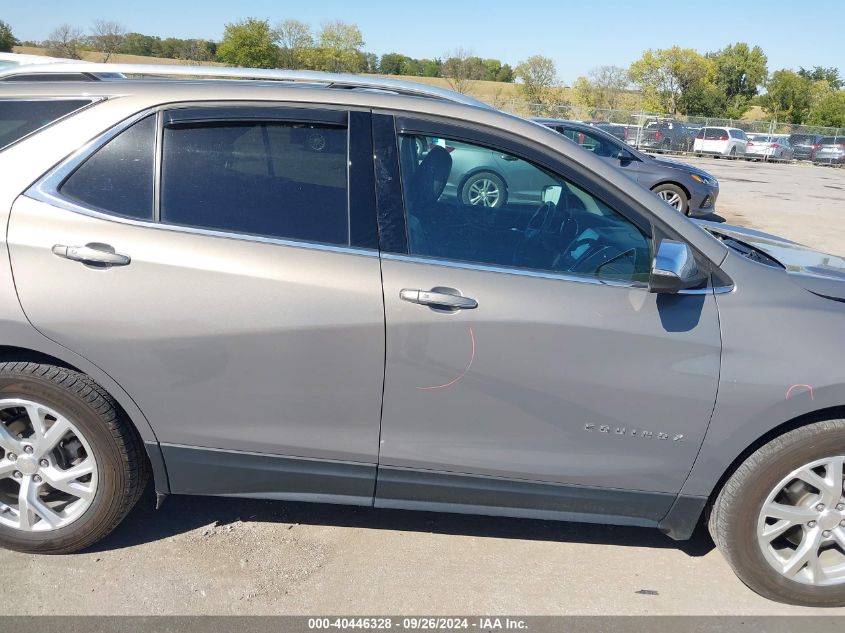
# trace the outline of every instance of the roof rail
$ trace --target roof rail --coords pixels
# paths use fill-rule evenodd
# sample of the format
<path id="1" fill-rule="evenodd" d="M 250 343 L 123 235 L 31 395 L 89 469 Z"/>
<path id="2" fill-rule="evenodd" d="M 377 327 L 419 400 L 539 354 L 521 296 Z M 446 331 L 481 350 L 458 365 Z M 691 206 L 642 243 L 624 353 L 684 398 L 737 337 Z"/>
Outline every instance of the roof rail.
<path id="1" fill-rule="evenodd" d="M 0 70 L 0 81 L 19 75 L 47 74 L 51 75 L 83 73 L 106 80 L 123 80 L 133 76 L 152 77 L 210 78 L 264 80 L 297 83 L 310 83 L 339 88 L 380 90 L 404 95 L 434 98 L 489 109 L 493 107 L 461 93 L 425 84 L 400 80 L 360 75 L 301 70 L 259 69 L 216 66 L 188 66 L 184 65 L 100 63 L 79 62 L 73 63 L 30 65 L 14 67 Z"/>

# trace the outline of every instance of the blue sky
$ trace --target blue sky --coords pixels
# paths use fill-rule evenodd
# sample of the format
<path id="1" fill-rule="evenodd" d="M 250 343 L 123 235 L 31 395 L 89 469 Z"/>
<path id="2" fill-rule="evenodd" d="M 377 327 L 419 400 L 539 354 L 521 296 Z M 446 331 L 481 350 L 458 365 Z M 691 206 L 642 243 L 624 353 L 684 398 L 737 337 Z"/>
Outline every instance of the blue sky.
<path id="1" fill-rule="evenodd" d="M 440 57 L 460 46 L 482 57 L 495 57 L 512 64 L 536 52 L 554 58 L 562 81 L 569 83 L 595 66 L 607 64 L 626 66 L 648 48 L 661 48 L 677 44 L 706 52 L 740 40 L 760 45 L 769 57 L 769 71 L 784 67 L 837 66 L 845 75 L 845 49 L 842 45 L 842 29 L 845 24 L 845 0 L 811 0 L 806 4 L 776 0 L 757 2 L 746 0 L 694 2 L 643 0 L 609 0 L 570 2 L 562 0 L 535 0 L 526 2 L 439 0 L 315 0 L 296 2 L 262 0 L 182 2 L 175 0 L 86 0 L 45 0 L 30 2 L 7 0 L 0 10 L 0 19 L 9 23 L 18 39 L 43 40 L 55 26 L 65 21 L 86 29 L 97 18 L 119 21 L 132 31 L 162 36 L 221 38 L 225 23 L 251 16 L 270 19 L 272 24 L 290 16 L 316 25 L 325 20 L 340 19 L 357 23 L 363 32 L 367 50 L 379 54 L 396 51 L 416 57 Z M 835 25 L 829 38 L 824 36 L 825 25 Z"/>

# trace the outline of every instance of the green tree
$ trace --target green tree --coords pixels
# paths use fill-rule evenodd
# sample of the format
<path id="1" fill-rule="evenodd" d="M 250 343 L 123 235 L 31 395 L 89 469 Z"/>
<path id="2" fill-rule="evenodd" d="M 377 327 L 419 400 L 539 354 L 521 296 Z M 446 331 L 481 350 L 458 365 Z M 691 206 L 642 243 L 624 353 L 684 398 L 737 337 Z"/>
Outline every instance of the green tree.
<path id="1" fill-rule="evenodd" d="M 801 66 L 797 72 L 799 75 L 814 82 L 821 81 L 826 81 L 831 88 L 838 90 L 843 88 L 843 80 L 839 73 L 838 69 L 834 67 L 829 67 L 815 66 L 811 69 L 805 69 Z"/>
<path id="2" fill-rule="evenodd" d="M 521 62 L 515 69 L 515 76 L 521 80 L 520 87 L 526 99 L 531 103 L 537 103 L 544 104 L 548 102 L 554 93 L 554 88 L 558 85 L 557 70 L 553 59 L 540 55 L 534 55 Z"/>
<path id="3" fill-rule="evenodd" d="M 16 40 L 12 32 L 10 25 L 0 19 L 0 52 L 11 52 L 14 45 L 16 45 Z"/>
<path id="4" fill-rule="evenodd" d="M 120 51 L 125 54 L 144 56 L 156 56 L 160 54 L 161 46 L 161 41 L 159 37 L 154 36 L 150 36 L 132 32 L 125 35 Z"/>
<path id="5" fill-rule="evenodd" d="M 774 72 L 766 85 L 767 91 L 761 98 L 761 103 L 768 114 L 777 120 L 785 120 L 794 124 L 802 124 L 808 116 L 812 103 L 813 83 L 808 79 L 789 69 L 782 69 Z"/>
<path id="6" fill-rule="evenodd" d="M 224 35 L 217 49 L 217 57 L 219 61 L 230 65 L 257 68 L 272 68 L 276 66 L 277 58 L 277 47 L 275 43 L 276 34 L 270 27 L 268 20 L 261 20 L 254 18 L 248 18 L 239 22 L 230 23 L 225 26 Z"/>
<path id="7" fill-rule="evenodd" d="M 739 118 L 749 109 L 751 99 L 757 95 L 760 87 L 765 83 L 768 75 L 766 55 L 759 46 L 749 47 L 747 43 L 740 42 L 728 46 L 721 50 L 707 55 L 715 65 L 715 84 L 723 94 L 725 114 L 730 118 Z M 709 93 L 715 98 L 715 93 L 709 90 L 700 88 L 696 91 L 701 95 Z"/>
<path id="8" fill-rule="evenodd" d="M 379 72 L 383 74 L 396 75 L 408 74 L 406 67 L 411 60 L 411 58 L 399 53 L 387 53 L 382 55 L 379 62 Z"/>
<path id="9" fill-rule="evenodd" d="M 303 67 L 306 56 L 306 51 L 314 47 L 314 39 L 309 25 L 299 20 L 293 19 L 287 19 L 278 24 L 275 29 L 276 41 L 279 47 L 278 56 L 278 65 L 283 68 L 296 69 Z"/>
<path id="10" fill-rule="evenodd" d="M 318 36 L 319 45 L 318 49 L 312 52 L 312 65 L 315 69 L 333 72 L 360 72 L 365 68 L 367 61 L 362 49 L 364 45 L 364 40 L 358 25 L 336 20 L 323 23 Z"/>
<path id="11" fill-rule="evenodd" d="M 514 81 L 514 71 L 512 67 L 508 64 L 503 64 L 496 76 L 494 80 L 498 82 L 511 83 Z"/>
<path id="12" fill-rule="evenodd" d="M 845 128 L 845 90 L 830 90 L 813 105 L 812 111 L 807 120 L 808 124 L 831 127 Z"/>
<path id="13" fill-rule="evenodd" d="M 630 80 L 639 85 L 642 91 L 647 107 L 661 110 L 672 115 L 682 111 L 685 93 L 712 82 L 714 74 L 714 63 L 693 49 L 675 46 L 668 49 L 646 50 L 641 58 L 632 64 L 629 71 Z"/>

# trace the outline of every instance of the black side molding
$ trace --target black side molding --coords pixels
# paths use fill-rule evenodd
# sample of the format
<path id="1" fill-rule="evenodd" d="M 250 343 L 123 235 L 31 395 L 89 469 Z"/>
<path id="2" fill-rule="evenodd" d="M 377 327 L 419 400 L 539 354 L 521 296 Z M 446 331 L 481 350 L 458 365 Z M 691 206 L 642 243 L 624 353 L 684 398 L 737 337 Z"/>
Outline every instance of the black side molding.
<path id="1" fill-rule="evenodd" d="M 234 496 L 358 505 L 371 505 L 374 491 L 376 468 L 374 464 L 344 462 L 215 449 L 162 444 L 161 449 L 167 464 L 171 493 L 182 494 Z"/>

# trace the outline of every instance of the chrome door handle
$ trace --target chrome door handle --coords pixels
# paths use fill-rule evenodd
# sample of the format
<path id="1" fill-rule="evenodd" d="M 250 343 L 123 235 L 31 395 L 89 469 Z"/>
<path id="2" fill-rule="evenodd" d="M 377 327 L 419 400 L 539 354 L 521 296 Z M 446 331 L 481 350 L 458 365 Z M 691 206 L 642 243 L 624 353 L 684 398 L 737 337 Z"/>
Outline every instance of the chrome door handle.
<path id="1" fill-rule="evenodd" d="M 477 300 L 457 294 L 456 290 L 436 287 L 429 291 L 414 289 L 402 289 L 400 292 L 400 299 L 413 303 L 451 310 L 470 309 L 475 309 L 478 305 Z"/>
<path id="2" fill-rule="evenodd" d="M 90 243 L 83 246 L 68 246 L 56 244 L 52 248 L 53 254 L 60 257 L 84 263 L 105 266 L 123 266 L 127 265 L 131 262 L 131 258 L 127 255 L 116 253 L 110 245 L 98 243 Z"/>

